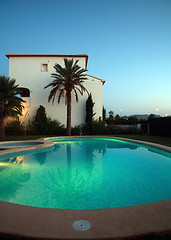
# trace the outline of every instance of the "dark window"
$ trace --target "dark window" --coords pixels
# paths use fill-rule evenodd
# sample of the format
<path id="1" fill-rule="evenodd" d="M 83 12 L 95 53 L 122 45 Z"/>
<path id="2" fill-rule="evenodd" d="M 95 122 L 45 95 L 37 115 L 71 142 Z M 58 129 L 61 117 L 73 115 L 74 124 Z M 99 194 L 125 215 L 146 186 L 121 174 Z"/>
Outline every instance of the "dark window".
<path id="1" fill-rule="evenodd" d="M 27 88 L 18 88 L 20 97 L 30 97 L 30 90 Z"/>

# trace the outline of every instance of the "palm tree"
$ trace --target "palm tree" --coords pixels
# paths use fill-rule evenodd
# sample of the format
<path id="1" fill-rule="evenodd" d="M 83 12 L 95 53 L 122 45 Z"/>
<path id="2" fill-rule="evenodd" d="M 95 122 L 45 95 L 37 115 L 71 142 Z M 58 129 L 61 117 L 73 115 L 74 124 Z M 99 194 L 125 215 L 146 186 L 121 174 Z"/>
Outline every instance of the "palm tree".
<path id="1" fill-rule="evenodd" d="M 87 79 L 85 72 L 88 71 L 83 68 L 82 68 L 77 64 L 79 60 L 75 61 L 75 63 L 73 62 L 73 58 L 72 60 L 64 59 L 64 63 L 65 65 L 63 68 L 60 64 L 55 64 L 54 68 L 56 72 L 50 75 L 55 79 L 51 83 L 46 86 L 45 87 L 45 88 L 49 87 L 53 87 L 48 98 L 48 101 L 52 100 L 52 104 L 54 104 L 55 98 L 57 95 L 58 99 L 58 103 L 60 103 L 61 96 L 62 96 L 66 93 L 67 114 L 67 136 L 71 136 L 71 92 L 74 91 L 75 96 L 77 103 L 78 101 L 78 91 L 82 96 L 85 91 L 88 93 L 87 89 L 81 84 Z"/>
<path id="2" fill-rule="evenodd" d="M 24 107 L 22 103 L 25 102 L 25 101 L 18 97 L 17 96 L 20 92 L 19 88 L 18 90 L 18 85 L 15 85 L 15 79 L 6 78 L 5 76 L 0 76 L 0 139 L 6 138 L 5 137 L 4 122 L 5 118 L 10 116 L 13 117 L 17 117 L 18 115 L 22 115 L 22 110 Z"/>

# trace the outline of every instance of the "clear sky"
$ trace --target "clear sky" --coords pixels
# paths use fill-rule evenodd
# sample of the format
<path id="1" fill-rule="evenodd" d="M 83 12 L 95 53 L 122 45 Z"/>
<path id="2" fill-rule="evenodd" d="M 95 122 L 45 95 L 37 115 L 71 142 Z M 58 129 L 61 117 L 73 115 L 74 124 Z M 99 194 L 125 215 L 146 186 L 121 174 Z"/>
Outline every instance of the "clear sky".
<path id="1" fill-rule="evenodd" d="M 89 54 L 88 69 L 88 74 L 106 80 L 104 87 L 104 106 L 108 113 L 111 109 L 116 114 L 126 115 L 137 114 L 148 114 L 152 113 L 164 116 L 166 114 L 171 115 L 171 0 L 47 0 L 0 0 L 0 29 L 1 33 L 0 38 L 0 75 L 4 74 L 8 77 L 8 60 L 5 55 L 6 53 L 31 54 Z"/>

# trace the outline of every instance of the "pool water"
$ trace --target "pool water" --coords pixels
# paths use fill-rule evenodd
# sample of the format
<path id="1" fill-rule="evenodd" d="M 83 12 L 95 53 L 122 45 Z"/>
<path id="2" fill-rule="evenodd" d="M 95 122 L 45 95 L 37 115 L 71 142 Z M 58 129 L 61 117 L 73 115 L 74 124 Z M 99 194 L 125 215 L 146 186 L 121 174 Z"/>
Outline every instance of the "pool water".
<path id="1" fill-rule="evenodd" d="M 48 150 L 36 151 L 3 157 L 0 158 L 0 200 L 24 205 L 48 208 L 73 209 L 94 209 L 119 207 L 136 205 L 165 200 L 171 198 L 171 153 L 147 146 L 119 140 L 99 138 L 57 138 L 52 140 L 55 144 L 54 148 Z"/>

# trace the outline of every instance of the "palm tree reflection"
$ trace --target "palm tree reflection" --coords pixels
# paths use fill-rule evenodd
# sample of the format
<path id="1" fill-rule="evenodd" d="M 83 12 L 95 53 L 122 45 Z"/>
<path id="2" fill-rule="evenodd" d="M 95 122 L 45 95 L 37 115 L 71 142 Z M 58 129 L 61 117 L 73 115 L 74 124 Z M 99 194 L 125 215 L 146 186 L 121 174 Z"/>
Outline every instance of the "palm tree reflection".
<path id="1" fill-rule="evenodd" d="M 96 193 L 100 192 L 104 186 L 103 159 L 107 148 L 125 148 L 136 149 L 138 146 L 133 146 L 129 144 L 111 142 L 107 142 L 102 140 L 93 139 L 90 141 L 69 141 L 62 144 L 65 149 L 63 153 L 63 157 L 61 163 L 62 166 L 56 168 L 48 171 L 48 180 L 46 186 L 50 191 L 50 195 L 54 201 L 53 203 L 55 207 L 64 208 L 68 208 L 68 206 L 77 207 L 80 203 L 83 208 L 92 197 L 93 196 L 96 200 Z M 66 152 L 66 158 L 64 157 Z"/>
<path id="2" fill-rule="evenodd" d="M 66 147 L 66 151 L 67 155 L 65 164 L 64 164 L 56 169 L 48 171 L 47 176 L 48 174 L 48 180 L 46 186 L 49 189 L 53 199 L 55 199 L 56 203 L 56 207 L 68 208 L 69 205 L 76 206 L 77 202 L 81 202 L 82 205 L 86 204 L 86 199 L 89 195 L 93 188 L 101 188 L 102 176 L 102 171 L 99 171 L 102 166 L 102 161 L 99 161 L 98 156 L 103 154 L 100 146 L 100 151 L 98 146 L 94 148 L 92 144 L 81 144 L 78 148 L 80 152 L 76 152 L 76 155 L 72 154 L 72 147 L 74 144 L 69 143 L 65 145 Z M 94 159 L 97 159 L 96 163 L 94 163 Z"/>

